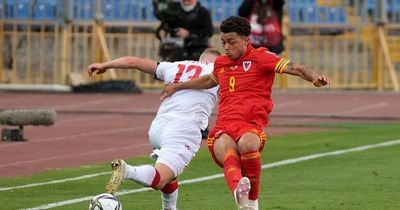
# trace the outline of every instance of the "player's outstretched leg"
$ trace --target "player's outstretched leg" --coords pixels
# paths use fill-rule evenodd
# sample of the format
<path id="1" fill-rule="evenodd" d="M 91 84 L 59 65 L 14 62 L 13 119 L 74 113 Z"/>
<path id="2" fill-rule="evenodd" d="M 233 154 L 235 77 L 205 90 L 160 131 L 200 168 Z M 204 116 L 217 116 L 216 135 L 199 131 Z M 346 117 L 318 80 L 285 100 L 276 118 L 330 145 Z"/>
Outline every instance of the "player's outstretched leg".
<path id="1" fill-rule="evenodd" d="M 235 190 L 234 191 L 234 195 L 237 206 L 239 210 L 247 210 L 252 208 L 249 205 L 249 198 L 248 198 L 251 187 L 250 180 L 246 177 L 242 177 L 239 181 L 237 186 Z"/>
<path id="2" fill-rule="evenodd" d="M 126 162 L 123 160 L 120 159 L 116 159 L 111 162 L 112 173 L 111 177 L 108 182 L 106 186 L 106 192 L 114 195 L 125 178 L 125 172 Z"/>

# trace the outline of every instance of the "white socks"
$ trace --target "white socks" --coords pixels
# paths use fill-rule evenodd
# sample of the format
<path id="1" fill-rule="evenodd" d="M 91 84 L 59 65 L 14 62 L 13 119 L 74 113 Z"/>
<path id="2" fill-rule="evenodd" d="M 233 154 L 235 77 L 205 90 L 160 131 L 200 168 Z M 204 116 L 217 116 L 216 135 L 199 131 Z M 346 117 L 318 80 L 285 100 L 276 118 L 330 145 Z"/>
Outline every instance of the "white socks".
<path id="1" fill-rule="evenodd" d="M 178 192 L 179 188 L 172 192 L 174 193 L 168 194 L 161 192 L 162 204 L 163 209 L 166 210 L 176 210 L 177 200 L 178 196 Z"/>
<path id="2" fill-rule="evenodd" d="M 147 165 L 135 166 L 126 165 L 125 172 L 125 177 L 128 179 L 130 179 L 137 183 L 147 187 L 150 187 L 156 175 L 156 170 L 153 166 Z"/>
<path id="3" fill-rule="evenodd" d="M 134 166 L 126 165 L 125 172 L 125 178 L 128 179 L 132 180 L 137 183 L 147 187 L 150 187 L 156 175 L 156 169 L 152 166 L 148 165 Z M 169 194 L 164 193 L 160 191 L 161 192 L 162 204 L 163 209 L 168 210 L 177 210 L 176 208 L 178 195 L 178 191 L 179 187 L 175 191 Z"/>
<path id="4" fill-rule="evenodd" d="M 260 209 L 258 207 L 258 199 L 254 200 L 249 200 L 249 202 L 250 206 L 254 208 L 256 210 Z"/>

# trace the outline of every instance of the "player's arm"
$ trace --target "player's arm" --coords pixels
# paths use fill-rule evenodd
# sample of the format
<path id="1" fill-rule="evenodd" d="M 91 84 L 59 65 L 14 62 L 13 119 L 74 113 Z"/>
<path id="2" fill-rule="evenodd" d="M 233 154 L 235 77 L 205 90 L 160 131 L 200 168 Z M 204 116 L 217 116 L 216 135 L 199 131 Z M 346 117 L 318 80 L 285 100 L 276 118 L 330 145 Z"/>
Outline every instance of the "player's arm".
<path id="1" fill-rule="evenodd" d="M 184 89 L 208 89 L 214 87 L 218 85 L 218 83 L 216 79 L 212 73 L 210 74 L 204 75 L 196 79 L 184 82 L 178 83 L 174 83 L 166 84 L 163 90 L 160 95 L 161 95 L 161 100 L 163 100 L 168 97 L 172 95 L 177 91 Z"/>
<path id="2" fill-rule="evenodd" d="M 330 84 L 330 80 L 327 76 L 323 75 L 320 75 L 313 70 L 309 67 L 299 64 L 295 64 L 291 62 L 289 62 L 283 69 L 281 72 L 282 73 L 288 74 L 301 77 L 302 78 L 307 81 L 311 82 L 317 87 L 324 86 Z"/>
<path id="3" fill-rule="evenodd" d="M 118 58 L 114 60 L 102 63 L 94 63 L 88 66 L 87 71 L 88 75 L 92 77 L 93 73 L 100 74 L 104 73 L 109 69 L 113 68 L 124 69 L 137 69 L 141 71 L 147 73 L 155 75 L 157 67 L 157 62 L 153 60 L 136 57 L 130 56 L 128 57 L 124 57 Z"/>

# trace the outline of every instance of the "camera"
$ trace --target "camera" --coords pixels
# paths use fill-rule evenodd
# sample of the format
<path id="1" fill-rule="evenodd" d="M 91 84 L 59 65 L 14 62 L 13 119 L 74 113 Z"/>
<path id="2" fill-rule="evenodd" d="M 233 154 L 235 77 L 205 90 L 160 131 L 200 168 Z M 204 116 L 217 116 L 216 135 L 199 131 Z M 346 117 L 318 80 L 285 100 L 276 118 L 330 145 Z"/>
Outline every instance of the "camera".
<path id="1" fill-rule="evenodd" d="M 179 27 L 178 25 L 185 14 L 182 11 L 181 7 L 180 2 L 175 1 L 171 0 L 153 0 L 153 4 L 155 16 L 165 24 L 163 28 L 166 32 L 166 37 L 162 37 L 160 40 L 160 49 L 159 54 L 164 60 L 168 61 L 172 61 L 179 60 L 183 56 L 185 44 L 183 38 L 175 36 Z"/>
<path id="2" fill-rule="evenodd" d="M 159 55 L 166 61 L 172 61 L 181 60 L 183 56 L 184 50 L 184 42 L 183 38 L 167 36 L 161 39 L 160 44 Z"/>
<path id="3" fill-rule="evenodd" d="M 154 13 L 157 18 L 158 19 L 167 22 L 167 23 L 172 25 L 177 22 L 179 22 L 184 15 L 184 14 L 181 9 L 180 2 L 179 2 L 172 0 L 153 0 L 153 3 Z"/>

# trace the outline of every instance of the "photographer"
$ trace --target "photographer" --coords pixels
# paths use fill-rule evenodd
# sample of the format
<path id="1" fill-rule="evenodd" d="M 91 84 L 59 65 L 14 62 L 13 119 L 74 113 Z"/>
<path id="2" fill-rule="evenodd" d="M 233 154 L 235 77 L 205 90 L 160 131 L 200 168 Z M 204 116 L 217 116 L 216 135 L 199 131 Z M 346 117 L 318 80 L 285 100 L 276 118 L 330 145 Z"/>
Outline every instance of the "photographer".
<path id="1" fill-rule="evenodd" d="M 266 47 L 268 50 L 277 54 L 281 54 L 284 49 L 284 45 L 283 43 L 284 39 L 282 31 L 282 24 L 284 0 L 243 0 L 242 4 L 239 6 L 238 11 L 239 16 L 243 17 L 248 19 L 251 25 L 250 43 L 256 48 L 261 47 Z"/>
<path id="2" fill-rule="evenodd" d="M 160 0 L 158 1 L 153 1 L 155 15 L 161 22 L 160 26 L 157 28 L 156 33 L 158 39 L 160 39 L 160 48 L 159 55 L 166 61 L 189 60 L 197 60 L 199 57 L 202 51 L 208 47 L 208 41 L 213 33 L 213 27 L 210 13 L 196 0 L 181 0 L 179 3 L 172 0 Z"/>

